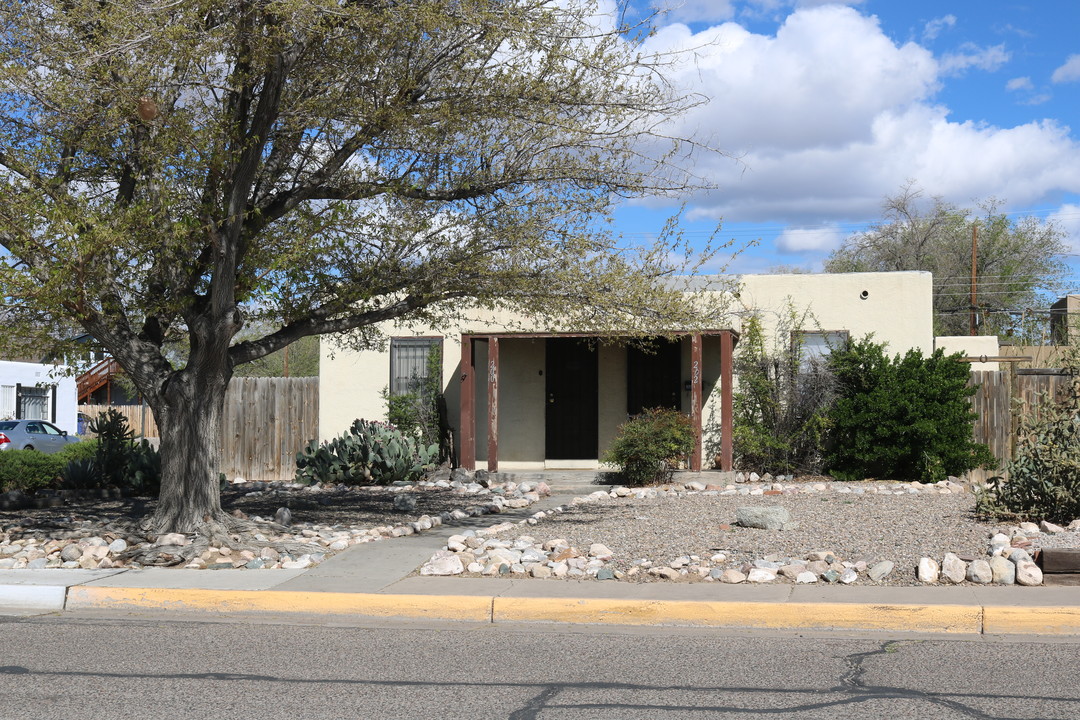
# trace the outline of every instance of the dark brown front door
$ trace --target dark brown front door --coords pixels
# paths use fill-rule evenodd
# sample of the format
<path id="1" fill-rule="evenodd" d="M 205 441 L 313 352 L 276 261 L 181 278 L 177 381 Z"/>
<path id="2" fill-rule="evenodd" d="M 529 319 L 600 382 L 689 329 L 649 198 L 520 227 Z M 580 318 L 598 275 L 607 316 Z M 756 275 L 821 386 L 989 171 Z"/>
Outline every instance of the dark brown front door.
<path id="1" fill-rule="evenodd" d="M 680 387 L 681 383 L 681 344 L 677 341 L 667 341 L 659 338 L 647 350 L 631 346 L 627 347 L 627 411 L 629 415 L 636 415 L 646 408 L 665 407 L 677 410 L 681 409 Z"/>
<path id="2" fill-rule="evenodd" d="M 546 388 L 545 457 L 549 459 L 596 459 L 598 452 L 598 363 L 596 348 L 586 340 L 571 338 L 549 338 L 546 342 Z"/>

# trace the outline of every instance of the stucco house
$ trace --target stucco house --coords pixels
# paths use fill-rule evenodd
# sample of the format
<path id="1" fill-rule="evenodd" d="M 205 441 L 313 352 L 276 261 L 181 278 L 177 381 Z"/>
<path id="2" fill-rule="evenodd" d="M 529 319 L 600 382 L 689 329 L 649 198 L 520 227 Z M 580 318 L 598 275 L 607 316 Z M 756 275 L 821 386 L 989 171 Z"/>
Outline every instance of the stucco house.
<path id="1" fill-rule="evenodd" d="M 425 373 L 428 350 L 437 345 L 442 351 L 441 383 L 446 399 L 459 464 L 472 469 L 481 463 L 491 470 L 591 469 L 599 467 L 599 461 L 625 419 L 646 407 L 665 405 L 688 413 L 699 432 L 691 468 L 711 467 L 715 457 L 724 470 L 732 467 L 731 435 L 733 378 L 732 359 L 745 319 L 755 312 L 762 320 L 767 337 L 772 337 L 783 313 L 808 311 L 803 340 L 807 352 L 824 353 L 836 341 L 873 333 L 876 341 L 886 343 L 890 353 L 934 350 L 931 275 L 925 272 L 743 275 L 730 303 L 730 319 L 717 327 L 689 332 L 673 331 L 674 341 L 659 341 L 647 352 L 624 340 L 572 332 L 549 333 L 522 331 L 519 317 L 479 312 L 453 327 L 434 328 L 388 324 L 381 328 L 390 339 L 384 350 L 347 351 L 324 342 L 320 362 L 320 436 L 325 441 L 343 432 L 355 418 L 380 419 L 387 417 L 383 391 L 397 392 Z"/>
<path id="2" fill-rule="evenodd" d="M 75 434 L 78 429 L 75 379 L 64 366 L 14 361 L 0 361 L 0 419 L 39 419 L 48 421 L 71 434 Z"/>

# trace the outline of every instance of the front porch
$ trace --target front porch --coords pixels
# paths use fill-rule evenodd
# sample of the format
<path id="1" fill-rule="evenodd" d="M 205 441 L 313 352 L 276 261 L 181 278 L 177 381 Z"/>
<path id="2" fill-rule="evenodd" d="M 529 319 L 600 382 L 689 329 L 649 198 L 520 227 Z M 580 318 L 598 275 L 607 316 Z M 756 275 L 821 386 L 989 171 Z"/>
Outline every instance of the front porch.
<path id="1" fill-rule="evenodd" d="M 739 334 L 729 329 L 674 333 L 671 340 L 656 337 L 642 346 L 642 342 L 580 333 L 463 333 L 460 378 L 459 464 L 469 470 L 484 462 L 489 471 L 512 470 L 594 469 L 623 422 L 647 407 L 665 406 L 679 410 L 691 417 L 696 439 L 689 469 L 700 472 L 707 455 L 709 468 L 715 456 L 722 470 L 732 469 L 732 354 Z"/>

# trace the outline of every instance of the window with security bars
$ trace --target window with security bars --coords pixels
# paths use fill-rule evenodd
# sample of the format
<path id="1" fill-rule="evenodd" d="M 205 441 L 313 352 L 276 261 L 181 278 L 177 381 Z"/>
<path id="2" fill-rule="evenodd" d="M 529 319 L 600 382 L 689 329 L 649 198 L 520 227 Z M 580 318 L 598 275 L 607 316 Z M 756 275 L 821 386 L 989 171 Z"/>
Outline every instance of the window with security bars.
<path id="1" fill-rule="evenodd" d="M 438 352 L 441 357 L 442 338 L 392 338 L 390 346 L 390 395 L 402 395 L 412 393 L 421 389 L 428 378 L 429 357 L 432 352 Z"/>

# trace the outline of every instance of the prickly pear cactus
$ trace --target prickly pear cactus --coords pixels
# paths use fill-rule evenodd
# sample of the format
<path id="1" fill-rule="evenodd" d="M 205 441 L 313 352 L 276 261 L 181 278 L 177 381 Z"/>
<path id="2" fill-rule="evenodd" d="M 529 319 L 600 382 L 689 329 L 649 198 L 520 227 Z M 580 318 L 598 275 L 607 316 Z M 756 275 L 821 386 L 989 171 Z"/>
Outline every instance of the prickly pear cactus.
<path id="1" fill-rule="evenodd" d="M 413 481 L 419 479 L 425 471 L 433 467 L 438 459 L 438 445 L 424 446 L 389 424 L 359 419 L 353 423 L 348 432 L 321 445 L 314 441 L 297 454 L 297 483 L 327 482 L 351 484 L 388 484 L 399 481 Z"/>

